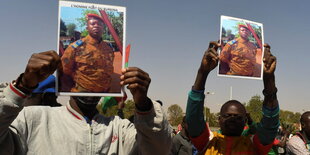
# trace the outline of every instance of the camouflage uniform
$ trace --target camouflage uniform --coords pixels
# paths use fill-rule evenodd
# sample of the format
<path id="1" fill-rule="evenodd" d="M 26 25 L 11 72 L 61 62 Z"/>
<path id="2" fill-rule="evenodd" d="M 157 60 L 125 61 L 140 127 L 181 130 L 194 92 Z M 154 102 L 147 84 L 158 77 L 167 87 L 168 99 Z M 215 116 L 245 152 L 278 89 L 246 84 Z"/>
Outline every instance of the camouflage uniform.
<path id="1" fill-rule="evenodd" d="M 226 74 L 231 75 L 252 76 L 254 75 L 256 62 L 256 57 L 257 49 L 255 45 L 247 40 L 245 40 L 240 37 L 227 43 L 224 47 L 220 54 L 220 61 L 224 62 L 228 64 L 230 69 Z"/>
<path id="2" fill-rule="evenodd" d="M 99 93 L 104 92 L 108 92 L 111 86 L 111 79 L 112 81 L 111 75 L 114 69 L 113 66 L 114 54 L 112 48 L 108 44 L 103 41 L 98 42 L 97 40 L 88 35 L 88 36 L 69 45 L 69 47 L 65 50 L 64 54 L 61 59 L 64 74 L 70 75 L 75 82 L 75 87 L 71 88 L 71 92 L 95 92 Z"/>

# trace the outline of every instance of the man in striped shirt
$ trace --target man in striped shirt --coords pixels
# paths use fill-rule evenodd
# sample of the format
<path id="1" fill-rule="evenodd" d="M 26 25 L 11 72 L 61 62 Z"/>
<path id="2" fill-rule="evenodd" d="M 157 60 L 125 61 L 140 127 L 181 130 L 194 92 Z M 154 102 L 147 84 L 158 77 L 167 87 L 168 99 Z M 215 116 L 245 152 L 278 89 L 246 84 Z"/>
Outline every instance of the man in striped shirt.
<path id="1" fill-rule="evenodd" d="M 287 148 L 287 153 L 290 155 L 310 155 L 310 111 L 306 111 L 308 112 L 303 113 L 300 120 L 301 125 L 302 129 L 299 133 L 298 131 L 292 138 L 291 137 L 287 143 L 286 150 Z"/>

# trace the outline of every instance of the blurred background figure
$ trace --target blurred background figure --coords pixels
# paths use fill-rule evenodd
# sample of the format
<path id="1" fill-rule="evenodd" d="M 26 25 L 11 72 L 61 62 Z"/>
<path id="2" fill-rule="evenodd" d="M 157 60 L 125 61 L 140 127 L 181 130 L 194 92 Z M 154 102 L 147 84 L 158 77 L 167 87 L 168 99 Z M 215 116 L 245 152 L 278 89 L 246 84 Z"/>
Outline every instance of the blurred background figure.
<path id="1" fill-rule="evenodd" d="M 163 102 L 160 100 L 156 100 L 156 102 L 157 102 L 162 106 L 163 106 Z"/>
<path id="2" fill-rule="evenodd" d="M 279 126 L 278 132 L 276 137 L 273 143 L 273 145 L 271 149 L 268 154 L 269 155 L 282 155 L 286 154 L 285 147 L 286 147 L 286 143 L 291 132 L 291 130 L 288 125 L 282 123 L 281 126 Z"/>
<path id="3" fill-rule="evenodd" d="M 307 111 L 302 114 L 300 119 L 301 127 L 301 131 L 295 133 L 295 135 L 291 137 L 288 141 L 286 146 L 286 150 L 288 155 L 310 155 L 310 111 Z"/>
<path id="4" fill-rule="evenodd" d="M 171 153 L 173 155 L 192 155 L 196 150 L 193 146 L 190 140 L 188 132 L 188 126 L 186 121 L 186 117 L 184 116 L 181 124 L 182 128 L 179 132 L 178 134 L 177 134 L 173 137 Z"/>
<path id="5" fill-rule="evenodd" d="M 0 84 L 0 98 L 4 97 L 3 96 L 3 92 L 4 88 L 6 88 L 9 84 L 5 82 L 1 83 Z"/>

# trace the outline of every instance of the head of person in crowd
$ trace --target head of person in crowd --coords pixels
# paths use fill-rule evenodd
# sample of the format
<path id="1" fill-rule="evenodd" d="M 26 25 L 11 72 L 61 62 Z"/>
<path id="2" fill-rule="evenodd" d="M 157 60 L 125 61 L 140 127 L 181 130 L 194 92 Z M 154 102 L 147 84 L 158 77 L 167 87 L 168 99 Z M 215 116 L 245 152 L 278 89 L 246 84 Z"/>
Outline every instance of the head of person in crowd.
<path id="1" fill-rule="evenodd" d="M 251 33 L 250 32 L 247 26 L 245 25 L 240 24 L 238 27 L 239 31 L 239 33 L 240 37 L 246 40 L 248 40 L 249 37 Z"/>
<path id="2" fill-rule="evenodd" d="M 87 26 L 86 28 L 90 36 L 98 40 L 100 40 L 104 31 L 104 23 L 103 18 L 96 14 L 87 14 L 86 18 L 87 22 Z"/>
<path id="3" fill-rule="evenodd" d="M 51 106 L 53 107 L 57 106 L 61 106 L 57 101 L 57 97 L 55 93 L 55 76 L 53 75 L 51 75 L 43 81 L 39 83 L 37 88 L 33 90 L 31 96 L 26 100 L 24 105 L 26 106 L 37 105 Z"/>
<path id="4" fill-rule="evenodd" d="M 163 102 L 160 100 L 156 100 L 156 102 L 157 102 L 162 106 L 163 106 Z"/>
<path id="5" fill-rule="evenodd" d="M 230 136 L 239 136 L 241 135 L 245 125 L 246 125 L 247 121 L 247 117 L 246 110 L 243 104 L 236 100 L 231 100 L 229 101 L 228 101 L 222 106 L 220 111 L 219 122 L 221 130 L 223 135 Z"/>
<path id="6" fill-rule="evenodd" d="M 10 83 L 2 82 L 4 83 L 0 83 L 0 98 L 4 97 L 3 91 L 9 84 Z"/>
<path id="7" fill-rule="evenodd" d="M 310 111 L 306 111 L 308 112 L 304 112 L 301 116 L 300 120 L 302 131 L 305 132 L 306 135 L 309 140 L 310 138 Z"/>

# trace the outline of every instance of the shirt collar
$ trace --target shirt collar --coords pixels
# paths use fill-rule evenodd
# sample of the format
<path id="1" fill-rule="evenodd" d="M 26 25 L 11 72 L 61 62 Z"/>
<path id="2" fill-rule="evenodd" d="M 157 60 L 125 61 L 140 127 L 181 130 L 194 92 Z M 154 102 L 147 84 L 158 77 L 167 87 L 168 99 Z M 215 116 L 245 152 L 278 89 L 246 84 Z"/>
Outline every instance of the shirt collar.
<path id="1" fill-rule="evenodd" d="M 236 40 L 241 43 L 246 43 L 250 41 L 248 40 L 246 40 L 241 37 L 237 38 Z"/>
<path id="2" fill-rule="evenodd" d="M 85 40 L 89 43 L 93 45 L 99 44 L 102 40 L 101 38 L 98 42 L 98 40 L 94 38 L 89 35 L 88 34 L 85 38 Z"/>
<path id="3" fill-rule="evenodd" d="M 83 116 L 76 111 L 72 108 L 69 102 L 68 102 L 66 106 L 67 109 L 69 113 L 77 119 L 83 121 L 84 121 L 89 124 L 91 124 L 91 120 L 90 120 L 85 116 Z"/>

